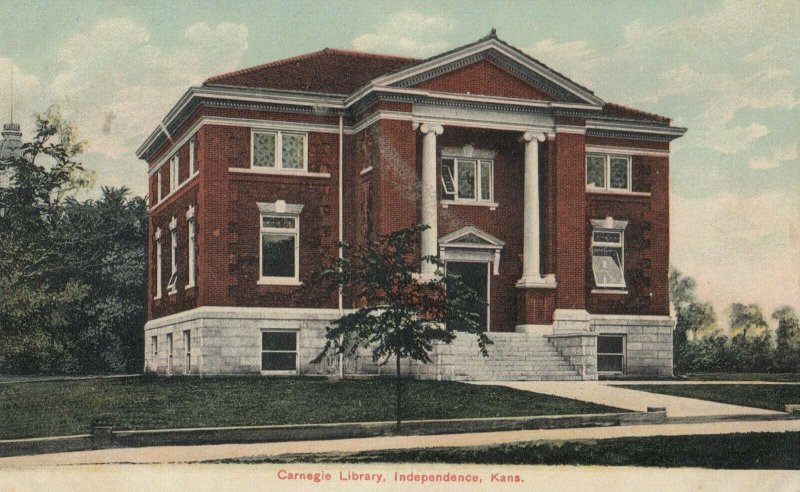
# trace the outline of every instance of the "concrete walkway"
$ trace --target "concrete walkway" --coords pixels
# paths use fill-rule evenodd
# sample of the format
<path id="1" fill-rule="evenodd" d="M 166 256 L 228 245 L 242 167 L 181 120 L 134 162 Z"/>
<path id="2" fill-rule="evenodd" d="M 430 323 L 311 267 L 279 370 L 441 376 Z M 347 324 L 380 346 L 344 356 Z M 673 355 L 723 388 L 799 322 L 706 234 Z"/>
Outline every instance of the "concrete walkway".
<path id="1" fill-rule="evenodd" d="M 635 411 L 646 411 L 648 407 L 665 407 L 669 418 L 682 418 L 713 417 L 730 418 L 738 416 L 764 416 L 768 418 L 787 414 L 782 412 L 675 396 L 664 395 L 611 386 L 617 382 L 595 381 L 562 381 L 546 382 L 524 381 L 501 381 L 499 382 L 474 382 L 470 384 L 507 386 L 516 389 L 590 402 Z"/>
<path id="2" fill-rule="evenodd" d="M 800 431 L 800 420 L 780 420 L 776 421 L 735 422 L 718 422 L 702 424 L 669 424 L 538 430 L 420 436 L 379 437 L 373 438 L 271 443 L 127 448 L 0 458 L 0 470 L 14 468 L 37 466 L 134 463 L 140 464 L 159 463 L 183 463 L 260 456 L 275 456 L 285 454 L 370 451 L 374 450 L 478 446 L 518 442 L 545 440 L 606 439 L 628 437 L 727 434 L 731 433 Z"/>

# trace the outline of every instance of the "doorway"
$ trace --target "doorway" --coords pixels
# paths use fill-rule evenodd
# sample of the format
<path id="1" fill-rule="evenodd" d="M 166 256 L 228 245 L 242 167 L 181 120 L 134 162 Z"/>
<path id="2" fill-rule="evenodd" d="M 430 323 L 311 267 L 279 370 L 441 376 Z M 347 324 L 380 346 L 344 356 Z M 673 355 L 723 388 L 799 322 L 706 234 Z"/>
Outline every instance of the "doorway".
<path id="1" fill-rule="evenodd" d="M 490 264 L 485 262 L 464 262 L 446 261 L 446 268 L 448 275 L 458 275 L 465 286 L 473 290 L 477 295 L 481 302 L 474 305 L 472 309 L 479 317 L 479 321 L 483 331 L 490 331 L 489 306 L 489 299 L 490 287 L 489 282 L 490 276 L 489 272 Z"/>

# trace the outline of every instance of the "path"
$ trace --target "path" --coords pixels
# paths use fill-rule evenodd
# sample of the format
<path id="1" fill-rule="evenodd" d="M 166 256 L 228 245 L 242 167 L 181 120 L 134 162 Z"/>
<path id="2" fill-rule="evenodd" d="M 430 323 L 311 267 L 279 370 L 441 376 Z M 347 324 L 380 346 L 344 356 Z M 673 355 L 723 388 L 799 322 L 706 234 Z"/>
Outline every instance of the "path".
<path id="1" fill-rule="evenodd" d="M 725 417 L 744 416 L 764 416 L 768 418 L 786 414 L 776 411 L 721 403 L 690 398 L 659 394 L 612 386 L 617 382 L 594 381 L 563 381 L 545 382 L 523 381 L 502 381 L 500 382 L 474 382 L 470 384 L 489 385 L 499 385 L 511 388 L 590 402 L 635 411 L 646 411 L 648 407 L 665 407 L 669 418 Z"/>

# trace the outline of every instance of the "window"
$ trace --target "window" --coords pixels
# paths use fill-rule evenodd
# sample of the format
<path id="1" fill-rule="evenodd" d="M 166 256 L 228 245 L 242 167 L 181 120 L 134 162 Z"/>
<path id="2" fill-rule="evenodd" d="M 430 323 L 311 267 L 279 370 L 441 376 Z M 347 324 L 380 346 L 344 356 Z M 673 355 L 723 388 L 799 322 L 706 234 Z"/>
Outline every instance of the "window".
<path id="1" fill-rule="evenodd" d="M 586 158 L 586 183 L 587 189 L 601 191 L 618 192 L 631 191 L 631 158 L 624 156 L 617 156 L 605 154 L 588 154 Z"/>
<path id="2" fill-rule="evenodd" d="M 158 340 L 157 336 L 151 336 L 151 363 L 153 367 L 157 367 L 158 363 L 157 357 L 158 355 Z"/>
<path id="3" fill-rule="evenodd" d="M 265 372 L 296 373 L 298 369 L 297 339 L 298 335 L 298 331 L 286 331 L 271 330 L 262 332 L 262 353 L 261 370 Z"/>
<path id="4" fill-rule="evenodd" d="M 155 235 L 155 246 L 156 250 L 155 267 L 156 272 L 155 285 L 156 290 L 154 299 L 160 299 L 162 296 L 162 254 L 161 233 L 161 229 L 157 228 Z"/>
<path id="5" fill-rule="evenodd" d="M 187 237 L 188 243 L 187 247 L 188 281 L 186 288 L 191 288 L 195 286 L 196 274 L 196 231 L 195 208 L 190 206 L 186 215 L 188 221 L 187 228 Z"/>
<path id="6" fill-rule="evenodd" d="M 450 200 L 472 202 L 493 202 L 493 161 L 489 160 L 442 158 L 442 178 L 443 198 Z"/>
<path id="7" fill-rule="evenodd" d="M 177 154 L 170 159 L 170 172 L 169 187 L 170 193 L 176 190 L 178 186 L 179 182 L 179 159 Z"/>
<path id="8" fill-rule="evenodd" d="M 601 373 L 625 373 L 625 337 L 622 335 L 599 335 L 597 341 L 597 370 Z"/>
<path id="9" fill-rule="evenodd" d="M 173 334 L 167 334 L 166 337 L 168 354 L 167 369 L 167 373 L 170 374 L 173 372 Z"/>
<path id="10" fill-rule="evenodd" d="M 189 142 L 189 177 L 193 176 L 197 171 L 195 153 L 195 138 L 192 138 Z"/>
<path id="11" fill-rule="evenodd" d="M 282 215 L 269 215 L 261 214 L 261 260 L 260 283 L 273 284 L 290 284 L 299 282 L 299 227 L 298 223 L 299 217 Z"/>
<path id="12" fill-rule="evenodd" d="M 184 352 L 184 374 L 191 374 L 191 331 L 187 330 L 183 332 Z"/>
<path id="13" fill-rule="evenodd" d="M 307 138 L 306 134 L 277 131 L 252 131 L 251 167 L 263 169 L 303 171 L 307 169 Z"/>
<path id="14" fill-rule="evenodd" d="M 157 202 L 160 202 L 162 199 L 162 177 L 161 170 L 160 170 L 156 173 L 157 181 L 157 191 L 156 189 L 157 197 Z"/>
<path id="15" fill-rule="evenodd" d="M 171 237 L 171 275 L 167 287 L 167 291 L 169 294 L 173 294 L 177 292 L 178 273 L 177 270 L 177 243 L 178 239 L 177 222 L 174 216 L 172 222 L 170 223 Z"/>
<path id="16" fill-rule="evenodd" d="M 593 220 L 592 243 L 592 264 L 595 286 L 599 288 L 622 289 L 626 287 L 624 275 L 624 230 L 628 221 L 614 221 L 611 217 L 600 221 Z"/>

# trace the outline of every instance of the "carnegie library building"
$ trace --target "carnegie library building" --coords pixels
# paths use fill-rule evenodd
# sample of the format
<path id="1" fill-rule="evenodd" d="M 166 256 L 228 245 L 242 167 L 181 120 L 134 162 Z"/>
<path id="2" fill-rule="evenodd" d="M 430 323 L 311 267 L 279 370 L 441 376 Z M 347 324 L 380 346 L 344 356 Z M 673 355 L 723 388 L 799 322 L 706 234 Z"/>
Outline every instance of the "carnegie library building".
<path id="1" fill-rule="evenodd" d="M 493 33 L 475 42 L 424 60 L 335 49 L 328 49 L 208 78 L 201 86 L 189 88 L 137 151 L 149 167 L 148 321 L 144 327 L 146 370 L 163 374 L 337 374 L 341 363 L 346 374 L 378 374 L 385 369 L 371 360 L 370 351 L 311 364 L 323 345 L 327 325 L 353 306 L 348 300 L 302 288 L 339 252 L 338 240 L 355 245 L 419 223 L 430 226 L 420 234 L 419 247 L 423 255 L 436 255 L 486 301 L 477 308 L 492 344 L 487 358 L 480 357 L 475 336 L 462 334 L 452 344 L 435 346 L 429 364 L 407 363 L 403 370 L 419 378 L 475 380 L 581 380 L 606 375 L 672 375 L 673 342 L 668 283 L 670 142 L 685 133 L 668 118 L 605 101 L 588 89 L 503 41 Z M 422 263 L 419 275 L 432 275 L 433 264 Z"/>

